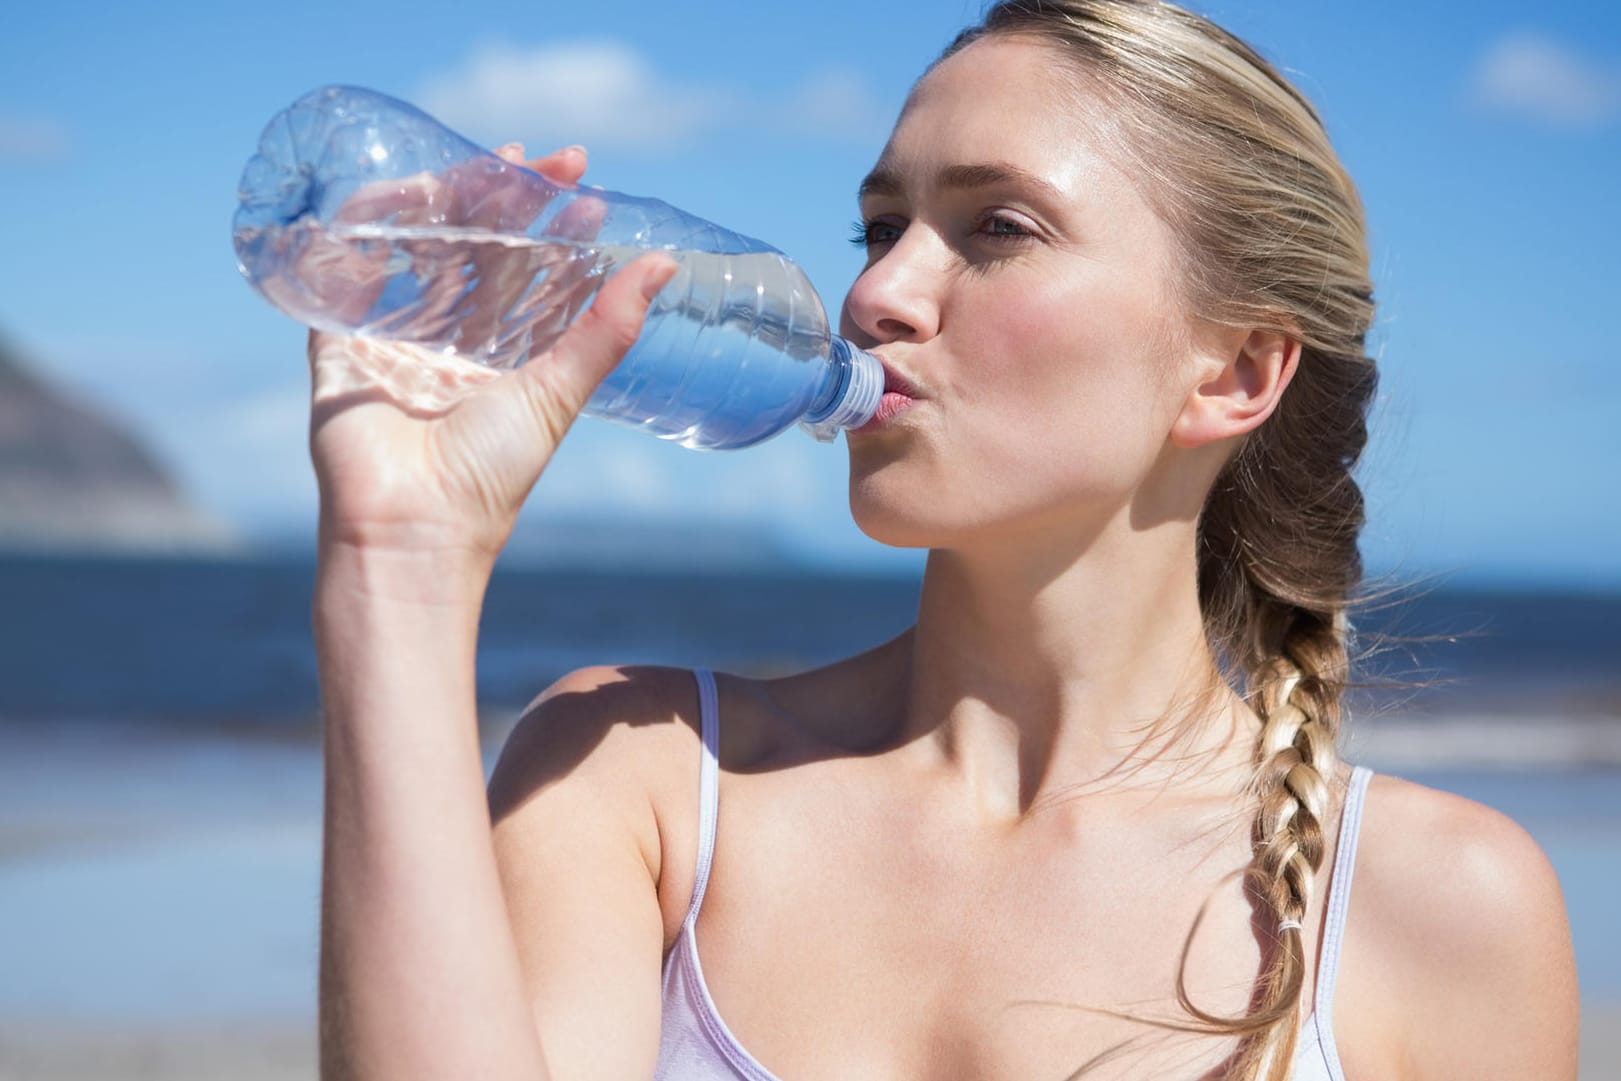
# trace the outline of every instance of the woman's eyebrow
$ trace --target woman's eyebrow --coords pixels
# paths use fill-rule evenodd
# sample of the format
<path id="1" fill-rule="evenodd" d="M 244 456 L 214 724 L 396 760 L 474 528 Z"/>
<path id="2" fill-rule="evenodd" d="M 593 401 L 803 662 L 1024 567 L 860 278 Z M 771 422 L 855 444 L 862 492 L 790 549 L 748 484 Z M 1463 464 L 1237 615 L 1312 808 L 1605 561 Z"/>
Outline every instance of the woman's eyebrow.
<path id="1" fill-rule="evenodd" d="M 980 163 L 946 165 L 935 176 L 935 186 L 947 190 L 977 189 L 1001 184 L 1018 184 L 1033 188 L 1048 198 L 1061 201 L 1064 197 L 1056 186 L 1038 175 L 1011 163 L 997 161 Z M 906 185 L 899 174 L 880 163 L 863 179 L 858 189 L 858 199 L 870 196 L 897 196 L 905 193 Z"/>

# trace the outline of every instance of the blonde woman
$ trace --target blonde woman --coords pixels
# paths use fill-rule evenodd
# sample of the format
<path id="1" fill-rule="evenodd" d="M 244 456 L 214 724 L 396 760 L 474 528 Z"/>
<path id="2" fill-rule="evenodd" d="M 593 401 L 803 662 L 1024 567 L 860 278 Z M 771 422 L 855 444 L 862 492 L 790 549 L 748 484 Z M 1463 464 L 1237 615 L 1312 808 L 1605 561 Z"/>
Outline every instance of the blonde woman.
<path id="1" fill-rule="evenodd" d="M 321 978 L 324 1077 L 612 1081 L 1103 1078 L 1398 1081 L 1574 1078 L 1577 1004 L 1571 948 L 1556 877 L 1523 831 L 1480 805 L 1345 765 L 1336 757 L 1363 500 L 1352 476 L 1376 379 L 1363 345 L 1374 312 L 1360 204 L 1310 105 L 1246 45 L 1183 9 L 1144 0 L 1025 0 L 998 4 L 921 78 L 859 196 L 867 264 L 844 304 L 843 333 L 883 356 L 891 378 L 881 419 L 848 437 L 854 519 L 878 542 L 930 549 L 916 627 L 854 658 L 782 679 L 611 667 L 573 673 L 538 698 L 511 736 L 485 796 L 475 726 L 473 659 L 480 599 L 516 511 L 591 388 L 625 351 L 670 262 L 647 256 L 616 275 L 552 354 L 511 375 L 464 375 L 433 408 L 399 408 L 373 373 L 402 351 L 316 337 L 313 451 L 324 498 L 316 617 L 326 712 L 327 792 Z M 585 168 L 573 149 L 535 164 L 569 182 Z"/>

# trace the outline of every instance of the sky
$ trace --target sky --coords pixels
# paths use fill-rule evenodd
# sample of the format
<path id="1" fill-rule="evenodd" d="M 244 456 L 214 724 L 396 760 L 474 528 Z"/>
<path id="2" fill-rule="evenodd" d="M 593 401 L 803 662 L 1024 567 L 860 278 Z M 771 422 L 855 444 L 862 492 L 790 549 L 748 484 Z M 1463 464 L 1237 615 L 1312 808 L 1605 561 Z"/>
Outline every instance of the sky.
<path id="1" fill-rule="evenodd" d="M 847 242 L 858 180 L 874 162 L 912 81 L 981 4 L 964 0 L 818 0 L 817 4 L 601 0 L 588 4 L 285 1 L 265 6 L 193 2 L 122 4 L 62 1 L 9 13 L 0 54 L 0 333 L 51 379 L 139 430 L 196 502 L 250 538 L 309 538 L 316 503 L 305 450 L 306 382 L 301 329 L 260 300 L 238 276 L 228 234 L 238 178 L 266 120 L 305 91 L 334 81 L 369 86 L 424 105 L 476 140 L 591 148 L 590 182 L 663 200 L 778 246 L 799 261 L 835 313 L 862 259 Z M 1611 313 L 1621 270 L 1621 6 L 1595 0 L 1537 7 L 1508 2 L 1319 4 L 1226 0 L 1192 5 L 1254 43 L 1316 102 L 1367 207 L 1379 312 L 1372 342 L 1383 372 L 1370 449 L 1360 473 L 1371 511 L 1363 549 L 1373 571 L 1456 580 L 1621 588 L 1621 395 Z M 844 443 L 824 447 L 795 430 L 747 452 L 696 453 L 600 422 L 582 421 L 570 436 L 525 510 L 525 523 L 595 519 L 716 524 L 770 535 L 807 560 L 882 568 L 915 565 L 916 554 L 886 549 L 862 536 L 848 518 Z"/>

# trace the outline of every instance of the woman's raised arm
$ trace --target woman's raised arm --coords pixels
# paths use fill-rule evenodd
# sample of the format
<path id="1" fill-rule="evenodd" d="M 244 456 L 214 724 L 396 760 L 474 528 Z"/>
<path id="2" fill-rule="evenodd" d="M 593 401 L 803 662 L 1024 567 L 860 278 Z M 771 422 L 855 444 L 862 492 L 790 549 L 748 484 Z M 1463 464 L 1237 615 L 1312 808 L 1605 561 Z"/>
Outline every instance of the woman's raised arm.
<path id="1" fill-rule="evenodd" d="M 550 353 L 506 374 L 401 346 L 312 335 L 312 453 L 321 491 L 320 558 L 313 612 L 324 718 L 325 790 L 320 982 L 321 1070 L 327 1081 L 542 1079 L 548 1076 L 541 1039 L 531 1012 L 496 864 L 476 726 L 474 659 L 479 610 L 494 561 L 521 505 L 588 395 L 634 341 L 650 298 L 676 269 L 668 258 L 639 258 L 613 277 Z M 549 160 L 555 175 L 576 180 L 585 163 L 576 151 Z"/>

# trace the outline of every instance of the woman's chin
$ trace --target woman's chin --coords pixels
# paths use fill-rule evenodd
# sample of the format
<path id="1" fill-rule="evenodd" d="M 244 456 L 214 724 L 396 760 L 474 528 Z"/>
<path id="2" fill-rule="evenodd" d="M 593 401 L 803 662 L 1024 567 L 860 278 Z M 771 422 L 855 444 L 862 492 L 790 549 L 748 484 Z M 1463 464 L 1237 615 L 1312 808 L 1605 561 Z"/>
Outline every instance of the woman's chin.
<path id="1" fill-rule="evenodd" d="M 872 540 L 890 547 L 921 549 L 945 546 L 954 531 L 950 522 L 943 519 L 936 508 L 897 505 L 893 502 L 865 499 L 853 490 L 851 496 L 852 518 L 859 529 Z"/>

